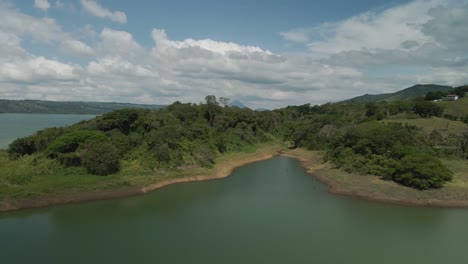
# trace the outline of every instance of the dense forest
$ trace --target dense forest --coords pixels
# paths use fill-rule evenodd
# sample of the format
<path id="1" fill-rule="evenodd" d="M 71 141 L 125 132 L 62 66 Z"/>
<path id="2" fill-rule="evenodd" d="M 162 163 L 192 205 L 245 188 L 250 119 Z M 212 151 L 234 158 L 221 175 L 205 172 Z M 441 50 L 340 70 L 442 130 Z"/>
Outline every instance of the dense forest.
<path id="1" fill-rule="evenodd" d="M 135 169 L 131 172 L 136 175 L 147 171 L 177 171 L 213 166 L 217 157 L 227 153 L 240 151 L 260 143 L 288 142 L 290 148 L 302 148 L 325 151 L 328 162 L 339 168 L 355 174 L 371 174 L 384 180 L 391 180 L 403 185 L 418 189 L 440 188 L 452 178 L 452 172 L 440 162 L 440 158 L 468 159 L 468 133 L 465 129 L 455 133 L 446 133 L 442 130 L 435 129 L 428 131 L 416 126 L 390 121 L 399 120 L 426 119 L 436 117 L 444 118 L 444 107 L 440 104 L 419 99 L 411 101 L 381 102 L 345 102 L 312 106 L 308 104 L 269 111 L 256 111 L 229 106 L 229 99 L 211 95 L 206 97 L 204 103 L 197 104 L 176 102 L 160 110 L 140 109 L 123 109 L 107 113 L 94 119 L 63 128 L 49 128 L 38 132 L 31 136 L 14 140 L 7 151 L 12 162 L 24 159 L 32 166 L 50 166 L 47 168 L 63 168 L 72 173 L 85 173 L 95 175 L 111 175 L 121 171 L 123 163 Z M 26 185 L 34 176 L 33 172 L 25 175 L 12 174 L 6 178 L 9 184 Z M 452 122 L 468 123 L 468 118 L 466 114 L 445 120 Z"/>

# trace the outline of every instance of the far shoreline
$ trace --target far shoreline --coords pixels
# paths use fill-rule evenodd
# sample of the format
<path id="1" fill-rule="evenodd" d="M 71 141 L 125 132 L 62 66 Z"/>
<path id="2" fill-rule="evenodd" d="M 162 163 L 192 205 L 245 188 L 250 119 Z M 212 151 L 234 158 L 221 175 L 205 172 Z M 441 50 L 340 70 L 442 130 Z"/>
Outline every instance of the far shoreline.
<path id="1" fill-rule="evenodd" d="M 462 200 L 451 199 L 443 200 L 433 198 L 431 199 L 410 199 L 408 198 L 395 196 L 391 197 L 382 192 L 368 189 L 360 190 L 353 190 L 353 186 L 346 186 L 334 180 L 330 173 L 332 169 L 328 168 L 329 164 L 323 164 L 322 160 L 323 156 L 314 151 L 301 150 L 295 153 L 294 150 L 290 150 L 283 153 L 281 155 L 297 159 L 308 174 L 317 179 L 321 182 L 328 186 L 328 192 L 331 194 L 344 196 L 361 199 L 366 201 L 407 206 L 418 207 L 443 208 L 460 208 L 464 209 L 468 208 L 468 199 Z M 427 192 L 436 192 L 439 190 L 432 190 L 420 191 L 399 185 L 393 182 L 381 180 L 376 176 L 367 175 L 367 179 L 360 175 L 348 174 L 335 168 L 334 170 L 352 177 L 363 178 L 366 180 L 371 177 L 375 180 L 398 189 L 402 192 L 418 192 L 422 193 Z M 465 196 L 468 198 L 468 191 Z"/>
<path id="2" fill-rule="evenodd" d="M 261 149 L 251 153 L 242 153 L 242 156 L 231 160 L 221 162 L 215 165 L 212 172 L 205 174 L 176 178 L 170 178 L 141 187 L 135 186 L 116 189 L 107 189 L 95 191 L 79 191 L 63 193 L 58 193 L 37 197 L 14 199 L 6 199 L 0 202 L 0 212 L 9 212 L 27 209 L 51 207 L 55 206 L 88 202 L 121 198 L 146 194 L 169 185 L 181 183 L 223 179 L 231 176 L 234 170 L 245 165 L 256 162 L 270 159 L 279 155 L 296 159 L 305 170 L 309 174 L 328 186 L 328 193 L 335 195 L 341 195 L 375 202 L 420 207 L 445 208 L 468 208 L 468 200 L 449 200 L 427 199 L 423 200 L 407 199 L 400 197 L 387 197 L 380 193 L 372 192 L 372 190 L 356 191 L 341 185 L 335 181 L 325 172 L 320 171 L 326 167 L 321 163 L 322 156 L 316 152 L 304 150 L 296 151 L 277 146 L 272 146 L 274 147 Z M 396 188 L 407 189 L 409 188 L 400 186 Z M 361 177 L 358 175 L 352 175 L 355 177 Z"/>

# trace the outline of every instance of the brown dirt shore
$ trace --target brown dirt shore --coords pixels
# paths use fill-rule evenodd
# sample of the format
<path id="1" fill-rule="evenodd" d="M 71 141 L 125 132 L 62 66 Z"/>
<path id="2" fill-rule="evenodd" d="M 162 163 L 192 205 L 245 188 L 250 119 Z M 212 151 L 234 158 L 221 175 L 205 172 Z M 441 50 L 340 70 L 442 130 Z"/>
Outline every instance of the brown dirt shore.
<path id="1" fill-rule="evenodd" d="M 468 208 L 468 189 L 459 190 L 455 190 L 448 188 L 448 190 L 440 190 L 420 191 L 405 187 L 392 182 L 380 180 L 378 177 L 369 175 L 368 176 L 352 175 L 339 170 L 330 168 L 329 164 L 324 164 L 322 160 L 322 154 L 304 150 L 288 150 L 281 155 L 296 158 L 307 171 L 311 175 L 327 185 L 329 193 L 363 199 L 371 201 L 420 207 L 457 208 Z M 342 180 L 347 176 L 352 176 L 346 178 L 354 178 L 354 181 L 346 180 Z M 360 186 L 355 183 L 359 181 L 365 183 Z"/>
<path id="2" fill-rule="evenodd" d="M 281 152 L 279 147 L 274 147 L 265 149 L 259 152 L 247 153 L 229 160 L 222 161 L 215 166 L 213 170 L 206 174 L 177 178 L 171 178 L 164 180 L 142 187 L 128 187 L 117 189 L 111 189 L 91 191 L 75 191 L 64 193 L 59 193 L 28 198 L 10 199 L 0 200 L 0 212 L 15 211 L 23 209 L 27 209 L 45 207 L 75 203 L 79 203 L 93 201 L 120 198 L 144 194 L 169 185 L 180 183 L 220 179 L 230 176 L 235 169 L 244 165 L 255 162 L 270 159 L 277 155 Z"/>
<path id="3" fill-rule="evenodd" d="M 172 184 L 199 181 L 221 179 L 230 176 L 236 168 L 250 163 L 270 159 L 278 155 L 287 156 L 297 159 L 309 174 L 329 186 L 329 192 L 333 194 L 342 195 L 373 201 L 413 206 L 455 208 L 468 208 L 468 192 L 463 189 L 459 195 L 460 199 L 453 199 L 446 195 L 440 195 L 437 190 L 433 191 L 425 191 L 425 195 L 421 196 L 415 195 L 422 192 L 381 180 L 374 176 L 368 177 L 353 175 L 347 179 L 353 178 L 353 182 L 342 181 L 343 174 L 350 175 L 338 170 L 328 168 L 327 164 L 323 164 L 321 153 L 302 150 L 285 150 L 279 147 L 275 147 L 263 151 L 243 154 L 232 159 L 219 162 L 210 173 L 185 177 L 167 179 L 142 187 L 131 187 L 91 191 L 78 191 L 46 195 L 38 197 L 4 200 L 0 200 L 0 212 L 60 205 L 126 197 L 144 194 Z M 447 199 L 441 199 L 437 197 L 444 197 Z"/>

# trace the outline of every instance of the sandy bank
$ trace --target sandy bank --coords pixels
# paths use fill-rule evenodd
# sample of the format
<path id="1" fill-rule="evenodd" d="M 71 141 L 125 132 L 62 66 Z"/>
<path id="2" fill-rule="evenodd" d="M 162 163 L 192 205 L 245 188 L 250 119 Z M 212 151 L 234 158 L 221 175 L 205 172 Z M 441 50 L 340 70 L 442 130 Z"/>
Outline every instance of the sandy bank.
<path id="1" fill-rule="evenodd" d="M 281 155 L 295 158 L 300 161 L 301 165 L 306 169 L 308 173 L 320 181 L 329 186 L 329 193 L 354 197 L 370 201 L 422 207 L 459 208 L 468 208 L 468 189 L 459 191 L 456 194 L 446 187 L 439 190 L 435 190 L 421 191 L 399 185 L 393 182 L 380 180 L 378 177 L 369 175 L 368 176 L 354 175 L 335 169 L 328 168 L 327 164 L 323 164 L 321 155 L 308 151 L 291 151 L 289 150 Z M 354 178 L 354 182 L 349 180 L 343 181 L 343 177 L 335 176 L 340 174 L 346 176 Z M 456 199 L 450 198 L 455 196 Z M 358 186 L 357 182 L 360 182 Z"/>
<path id="2" fill-rule="evenodd" d="M 279 154 L 280 147 L 264 148 L 259 151 L 251 153 L 242 153 L 229 160 L 224 160 L 216 164 L 214 168 L 207 174 L 190 176 L 178 178 L 171 178 L 162 180 L 143 187 L 129 187 L 117 189 L 110 189 L 91 191 L 75 191 L 63 193 L 59 193 L 28 198 L 8 199 L 0 200 L 0 212 L 52 206 L 74 203 L 111 199 L 133 196 L 147 193 L 171 184 L 220 179 L 230 176 L 235 169 L 250 163 L 269 159 Z"/>
<path id="3" fill-rule="evenodd" d="M 158 181 L 143 187 L 130 187 L 118 189 L 110 189 L 91 191 L 78 191 L 45 195 L 38 197 L 4 200 L 0 201 L 0 211 L 12 211 L 22 209 L 43 207 L 100 200 L 119 198 L 144 194 L 169 185 L 179 183 L 220 179 L 230 176 L 235 169 L 250 163 L 269 159 L 279 154 L 297 159 L 310 175 L 329 186 L 329 193 L 350 196 L 372 201 L 415 206 L 464 208 L 468 207 L 468 188 L 457 191 L 450 189 L 442 190 L 420 191 L 405 187 L 392 182 L 383 181 L 374 176 L 351 175 L 339 170 L 329 168 L 322 161 L 322 155 L 317 153 L 303 150 L 283 150 L 279 147 L 270 147 L 251 153 L 240 153 L 231 159 L 226 159 L 217 163 L 215 167 L 207 173 L 177 178 L 170 178 Z M 458 197 L 461 199 L 455 199 L 451 197 Z"/>

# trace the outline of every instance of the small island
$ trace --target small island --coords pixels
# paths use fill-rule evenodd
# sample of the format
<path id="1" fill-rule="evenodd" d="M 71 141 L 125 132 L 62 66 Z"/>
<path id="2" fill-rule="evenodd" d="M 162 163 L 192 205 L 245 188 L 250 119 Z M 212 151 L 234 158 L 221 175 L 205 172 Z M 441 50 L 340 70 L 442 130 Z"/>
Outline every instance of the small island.
<path id="1" fill-rule="evenodd" d="M 4 211 L 141 194 L 174 183 L 222 178 L 228 176 L 236 167 L 280 154 L 298 158 L 310 173 L 329 185 L 331 192 L 374 200 L 413 205 L 463 207 L 468 205 L 468 111 L 462 107 L 468 105 L 464 95 L 467 85 L 446 92 L 459 92 L 461 98 L 456 102 L 433 102 L 422 97 L 430 91 L 418 87 L 398 93 L 398 100 L 386 100 L 380 95 L 376 101 L 349 101 L 312 106 L 308 104 L 273 110 L 257 111 L 229 105 L 229 99 L 207 95 L 204 103 L 197 104 L 176 102 L 161 109 L 127 108 L 106 113 L 88 121 L 83 121 L 68 127 L 44 129 L 30 136 L 15 140 L 6 151 L 0 151 L 0 211 Z M 404 101 L 405 93 L 414 93 Z M 416 90 L 420 96 L 413 96 Z"/>

